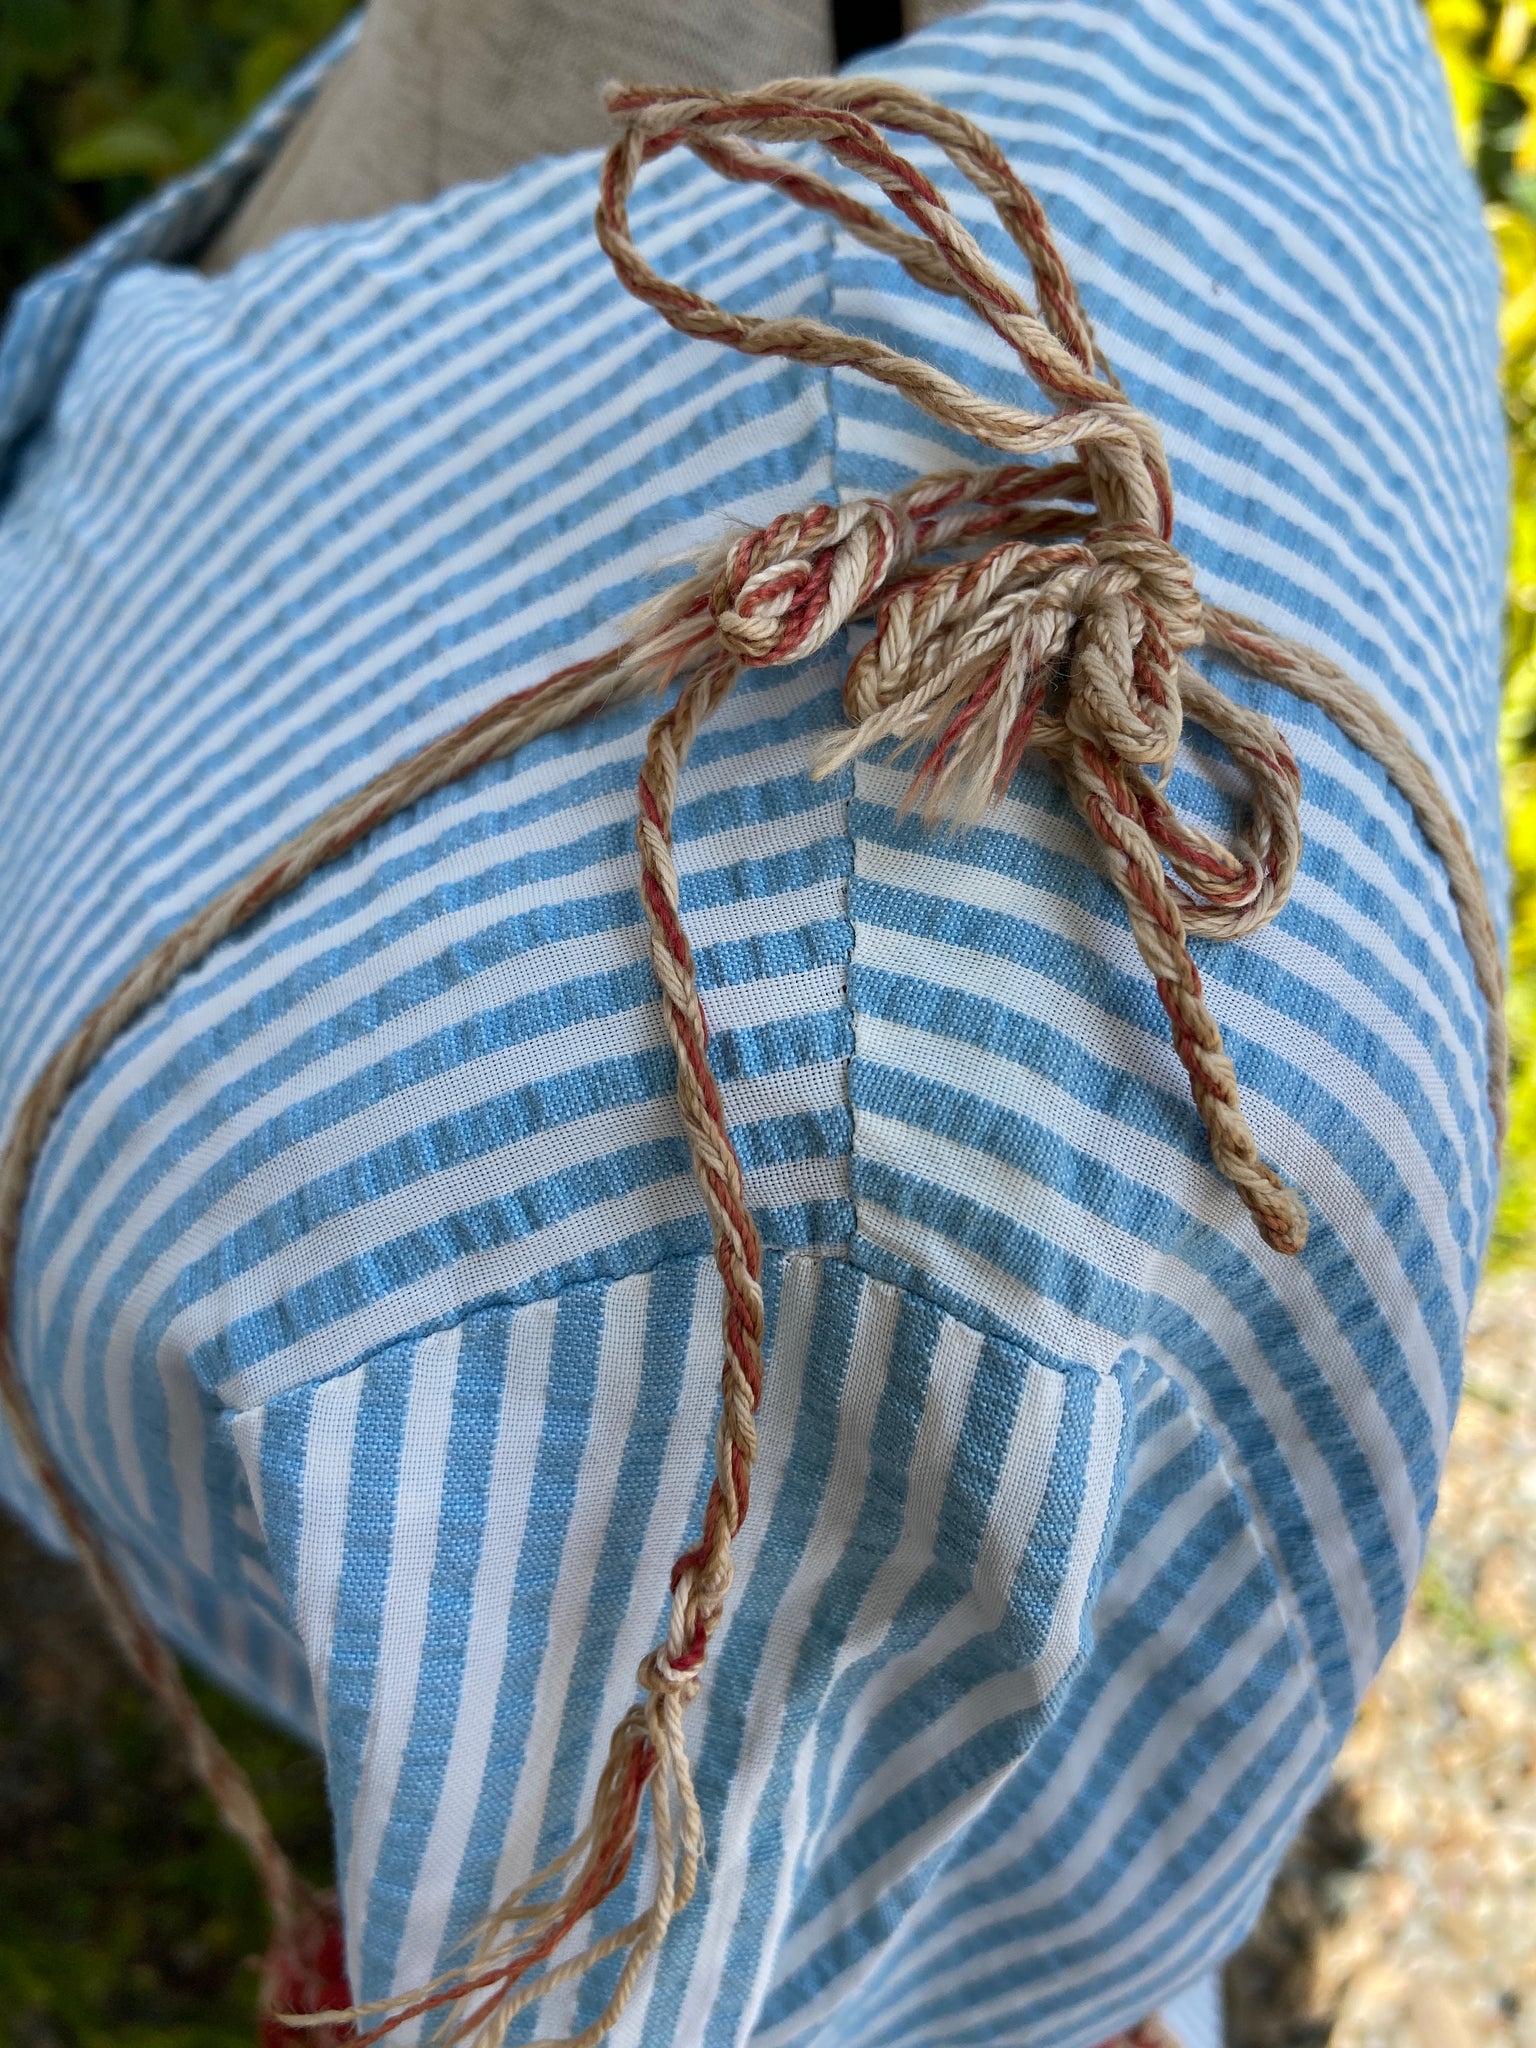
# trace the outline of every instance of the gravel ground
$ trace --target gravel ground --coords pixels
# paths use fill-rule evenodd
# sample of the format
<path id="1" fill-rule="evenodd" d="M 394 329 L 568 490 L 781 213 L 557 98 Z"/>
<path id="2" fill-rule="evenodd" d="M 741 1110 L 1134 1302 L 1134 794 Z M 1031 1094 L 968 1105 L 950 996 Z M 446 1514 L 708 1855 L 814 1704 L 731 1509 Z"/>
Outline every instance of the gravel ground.
<path id="1" fill-rule="evenodd" d="M 1336 1781 L 1286 1863 L 1260 1927 L 1225 1978 L 1231 2048 L 1536 2048 L 1536 1275 L 1487 1288 L 1478 1305 L 1462 1405 L 1426 1570 L 1408 1623 L 1342 1756 Z M 263 1943 L 260 1905 L 239 1852 L 225 1840 L 98 1630 L 72 1570 L 44 1559 L 0 1519 L 0 2041 L 14 2048 L 250 2048 L 255 1953 Z M 254 1774 L 276 1822 L 311 1877 L 323 1876 L 328 1829 L 316 1760 L 235 1707 L 198 1688 L 221 1733 Z"/>

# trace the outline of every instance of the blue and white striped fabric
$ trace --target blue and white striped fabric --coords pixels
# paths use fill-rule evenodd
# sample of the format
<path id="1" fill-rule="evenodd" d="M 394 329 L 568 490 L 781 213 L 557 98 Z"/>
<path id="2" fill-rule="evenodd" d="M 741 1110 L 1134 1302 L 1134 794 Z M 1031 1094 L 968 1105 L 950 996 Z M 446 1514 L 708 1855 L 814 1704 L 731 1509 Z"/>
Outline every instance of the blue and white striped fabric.
<path id="1" fill-rule="evenodd" d="M 1307 1254 L 1272 1257 L 1209 1162 L 1158 1003 L 1087 837 L 1047 772 L 1028 765 L 980 830 L 936 838 L 897 814 L 901 777 L 877 763 L 813 784 L 810 750 L 839 717 L 841 650 L 745 679 L 684 774 L 679 856 L 718 1072 L 769 1253 L 770 1356 L 753 1514 L 691 1739 L 711 1847 L 705 1882 L 617 2033 L 627 2047 L 1084 2048 L 1194 1984 L 1240 1939 L 1401 1618 L 1432 1510 L 1494 1182 L 1480 1006 L 1443 876 L 1384 776 L 1320 715 L 1230 677 L 1286 727 L 1303 769 L 1306 854 L 1291 906 L 1266 932 L 1199 953 L 1262 1147 L 1311 1202 Z M 633 888 L 633 788 L 647 713 L 630 709 L 549 739 L 416 807 L 219 950 L 111 1049 L 51 1133 L 26 1214 L 15 1339 L 51 1441 L 172 1637 L 223 1680 L 325 1745 L 355 1986 L 369 1997 L 427 1976 L 503 1887 L 569 1841 L 706 1488 L 719 1362 L 718 1299 Z M 0 355 L 8 492 L 0 519 L 0 1100 L 10 1105 L 82 1011 L 215 889 L 385 763 L 617 634 L 628 611 L 727 523 L 894 484 L 968 452 L 872 386 L 685 342 L 621 293 L 589 232 L 596 158 L 551 159 L 379 220 L 298 233 L 215 281 L 180 266 L 303 103 L 301 79 L 232 152 L 22 299 Z M 1502 493 L 1492 267 L 1412 0 L 998 0 L 877 60 L 987 125 L 1042 194 L 1114 365 L 1168 435 L 1186 547 L 1206 592 L 1320 648 L 1381 694 L 1439 773 L 1501 895 L 1494 743 Z M 642 183 L 638 237 L 664 269 L 741 307 L 816 310 L 1011 392 L 992 337 L 820 223 L 673 159 Z M 1229 770 L 1191 734 L 1176 796 L 1208 819 L 1227 816 Z M 581 2026 L 607 1988 L 552 1995 L 517 2038 Z M 978 201 L 933 167 L 997 261 L 1010 260 Z M 34 1491 L 6 1451 L 5 1491 L 45 1529 Z"/>

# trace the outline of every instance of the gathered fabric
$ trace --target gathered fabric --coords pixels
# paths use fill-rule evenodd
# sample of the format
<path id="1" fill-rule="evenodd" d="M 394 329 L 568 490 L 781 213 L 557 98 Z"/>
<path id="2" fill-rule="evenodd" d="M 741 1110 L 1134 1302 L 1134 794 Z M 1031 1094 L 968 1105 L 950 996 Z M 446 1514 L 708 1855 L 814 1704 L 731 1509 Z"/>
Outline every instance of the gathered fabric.
<path id="1" fill-rule="evenodd" d="M 182 1728 L 198 1772 L 257 1862 L 275 1919 L 264 1993 L 270 2022 L 369 2043 L 426 2014 L 445 2014 L 443 2039 L 495 2044 L 525 2008 L 614 1954 L 625 1959 L 602 2011 L 573 2040 L 588 2048 L 611 2028 L 695 1887 L 707 1846 L 688 1759 L 685 1718 L 732 1586 L 732 1546 L 748 1513 L 764 1367 L 763 1247 L 714 1071 L 672 843 L 680 779 L 696 736 L 744 670 L 801 659 L 861 622 L 870 626 L 843 685 L 847 729 L 823 747 L 822 774 L 878 747 L 912 759 L 910 801 L 940 833 L 975 825 L 1030 751 L 1050 764 L 1094 838 L 1164 1010 L 1215 1163 L 1273 1253 L 1296 1254 L 1307 1238 L 1306 1200 L 1260 1152 L 1189 941 L 1247 936 L 1284 909 L 1301 855 L 1301 773 L 1277 725 L 1234 701 L 1187 659 L 1199 647 L 1322 709 L 1386 770 L 1442 861 L 1486 1010 L 1490 1099 L 1502 1131 L 1506 1061 L 1499 948 L 1475 859 L 1432 773 L 1378 703 L 1337 665 L 1243 617 L 1203 604 L 1174 536 L 1174 491 L 1156 424 L 1129 402 L 1102 358 L 1039 204 L 976 125 L 906 87 L 859 78 L 784 82 L 746 95 L 621 86 L 609 98 L 622 130 L 605 163 L 595 229 L 624 286 L 682 332 L 752 354 L 861 371 L 1006 458 L 998 467 L 936 473 L 888 497 L 813 505 L 728 540 L 635 618 L 624 643 L 492 708 L 336 805 L 158 945 L 56 1053 L 25 1100 L 0 1169 L 0 1320 L 9 1328 L 21 1216 L 32 1167 L 64 1098 L 132 1020 L 224 939 L 407 805 L 583 716 L 654 692 L 673 693 L 652 727 L 638 784 L 639 883 L 685 1129 L 723 1286 L 721 1403 L 714 1469 L 698 1539 L 673 1563 L 667 1633 L 639 1666 L 639 1699 L 614 1730 L 590 1818 L 571 1848 L 499 1904 L 456 1969 L 396 1997 L 338 2008 L 332 1969 L 293 1960 L 328 1955 L 327 1910 L 291 1873 L 242 1775 L 209 1733 L 114 1560 L 49 1454 L 7 1342 L 0 1350 L 5 1409 L 133 1662 Z M 978 396 L 930 364 L 807 316 L 738 315 L 654 272 L 630 236 L 626 201 L 643 166 L 683 146 L 730 179 L 766 185 L 835 221 L 929 289 L 961 300 L 1007 343 L 1046 404 L 1038 410 Z M 1248 795 L 1239 833 L 1223 840 L 1176 810 L 1167 787 L 1187 718 L 1226 749 Z M 890 132 L 934 142 L 992 205 L 1029 267 L 1034 300 L 995 268 L 928 178 L 885 139 Z M 627 1874 L 647 1811 L 655 1876 L 650 1899 L 626 1925 L 582 1946 L 578 1931 Z M 912 226 L 902 229 L 807 168 L 761 146 L 808 141 L 872 182 Z"/>

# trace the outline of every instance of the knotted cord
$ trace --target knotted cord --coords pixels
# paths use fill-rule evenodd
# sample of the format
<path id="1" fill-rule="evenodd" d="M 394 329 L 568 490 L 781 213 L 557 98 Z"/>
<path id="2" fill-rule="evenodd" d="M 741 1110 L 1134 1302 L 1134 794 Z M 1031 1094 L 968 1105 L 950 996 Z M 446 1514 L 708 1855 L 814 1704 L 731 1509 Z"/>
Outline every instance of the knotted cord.
<path id="1" fill-rule="evenodd" d="M 1173 489 L 1158 430 L 1124 395 L 1102 357 L 1038 203 L 991 140 L 966 119 L 907 88 L 865 78 L 785 82 L 748 95 L 618 87 L 608 102 L 624 126 L 604 165 L 595 231 L 625 287 L 685 334 L 813 365 L 858 369 L 1009 459 L 999 467 L 929 476 L 887 499 L 813 505 L 728 542 L 638 615 L 624 644 L 500 703 L 339 803 L 162 942 L 60 1047 L 20 1107 L 0 1169 L 0 1327 L 10 1332 L 16 1253 L 28 1181 L 54 1115 L 116 1036 L 222 940 L 408 804 L 586 714 L 661 689 L 677 693 L 652 726 L 639 781 L 640 890 L 690 1149 L 724 1285 L 722 1397 L 714 1476 L 698 1541 L 674 1564 L 668 1633 L 639 1666 L 640 1698 L 615 1729 L 587 1827 L 567 1852 L 500 1903 L 461 1965 L 413 1994 L 326 2010 L 334 1936 L 273 1838 L 247 1781 L 207 1728 L 117 1564 L 57 1469 L 7 1341 L 0 1345 L 0 1391 L 16 1435 L 71 1536 L 130 1660 L 184 1733 L 194 1767 L 258 1866 L 275 1921 L 266 1979 L 267 2030 L 303 2026 L 363 2048 L 412 2019 L 437 2015 L 443 2040 L 494 2048 L 518 2013 L 611 1955 L 624 1958 L 606 2006 L 571 2046 L 589 2048 L 611 2027 L 695 1885 L 705 1842 L 683 1728 L 732 1580 L 732 1543 L 748 1510 L 763 1371 L 762 1249 L 713 1072 L 671 845 L 679 779 L 695 735 L 744 669 L 805 658 L 859 618 L 874 623 L 844 685 L 848 730 L 825 744 L 821 774 L 879 745 L 916 756 L 911 798 L 929 818 L 973 822 L 1032 750 L 1051 764 L 1095 838 L 1167 1015 L 1214 1160 L 1275 1252 L 1296 1253 L 1307 1237 L 1305 1205 L 1259 1154 L 1187 937 L 1239 938 L 1278 914 L 1300 860 L 1300 775 L 1275 723 L 1233 702 L 1185 659 L 1200 644 L 1324 710 L 1385 769 L 1443 863 L 1487 1014 L 1489 1090 L 1497 1132 L 1504 1128 L 1505 1051 L 1501 962 L 1480 876 L 1456 816 L 1390 716 L 1340 668 L 1249 620 L 1203 605 L 1173 535 Z M 769 318 L 734 313 L 656 274 L 632 241 L 626 202 L 643 166 L 681 145 L 733 180 L 766 183 L 896 260 L 925 288 L 964 301 L 1011 349 L 1047 406 L 1036 411 L 976 394 L 928 363 L 800 314 Z M 1242 834 L 1226 844 L 1176 813 L 1166 787 L 1187 716 L 1222 743 L 1248 784 Z M 1035 303 L 996 270 L 925 174 L 886 142 L 881 129 L 931 140 L 991 204 L 1031 270 Z M 626 1926 L 561 1954 L 627 1873 L 648 1802 L 655 1876 L 648 1903 Z M 885 194 L 915 233 L 761 143 L 814 141 Z"/>

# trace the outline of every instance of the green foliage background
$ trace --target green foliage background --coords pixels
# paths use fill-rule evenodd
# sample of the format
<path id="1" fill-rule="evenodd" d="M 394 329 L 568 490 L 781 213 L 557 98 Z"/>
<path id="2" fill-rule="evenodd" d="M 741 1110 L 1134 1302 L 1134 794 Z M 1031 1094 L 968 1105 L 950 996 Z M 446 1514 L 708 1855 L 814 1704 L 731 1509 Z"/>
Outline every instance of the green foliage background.
<path id="1" fill-rule="evenodd" d="M 349 0 L 0 0 L 0 302 L 32 271 L 73 247 L 164 179 L 192 165 L 213 147 L 343 15 Z"/>
<path id="2" fill-rule="evenodd" d="M 219 1831 L 92 1623 L 71 1573 L 31 1558 L 18 1534 L 0 1528 L 0 1838 L 0 2042 L 37 2048 L 249 2048 L 255 1973 L 243 1961 L 263 1943 L 260 1905 L 241 1854 Z M 20 282 L 211 149 L 344 14 L 350 0 L 0 0 L 0 307 Z M 1505 377 L 1513 483 L 1507 682 L 1502 739 L 1516 909 L 1511 1002 L 1515 1063 L 1511 1141 L 1493 1256 L 1501 1262 L 1536 1256 L 1536 116 L 1536 34 L 1527 0 L 1424 0 L 1505 271 Z M 223 1735 L 251 1770 L 286 1837 L 317 1880 L 326 1865 L 326 1819 L 318 1762 L 247 1714 L 199 1688 Z"/>
<path id="3" fill-rule="evenodd" d="M 1511 1118 L 1504 1187 L 1491 1253 L 1495 1265 L 1536 1257 L 1536 112 L 1536 16 L 1525 0 L 1428 0 L 1429 17 L 1442 54 L 1468 160 L 1475 168 L 1504 270 L 1504 383 L 1511 456 L 1511 551 L 1502 745 L 1506 810 L 1514 890 L 1510 1012 L 1513 1063 Z"/>

